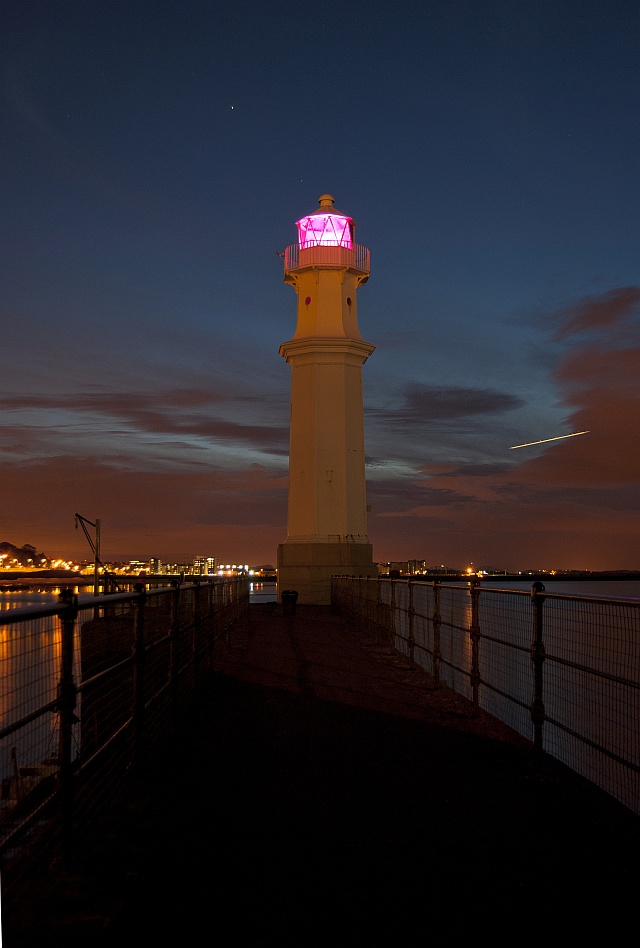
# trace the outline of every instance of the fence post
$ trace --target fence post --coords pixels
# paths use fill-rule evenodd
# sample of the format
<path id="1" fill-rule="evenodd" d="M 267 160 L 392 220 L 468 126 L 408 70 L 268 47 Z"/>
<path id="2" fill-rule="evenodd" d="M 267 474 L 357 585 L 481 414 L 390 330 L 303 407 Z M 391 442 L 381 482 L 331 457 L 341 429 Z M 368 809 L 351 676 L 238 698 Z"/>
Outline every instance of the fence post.
<path id="1" fill-rule="evenodd" d="M 390 579 L 391 587 L 390 618 L 389 641 L 389 645 L 391 648 L 395 648 L 396 612 L 397 607 L 396 604 L 396 580 L 392 578 Z"/>
<path id="2" fill-rule="evenodd" d="M 178 644 L 180 632 L 180 600 L 181 592 L 179 579 L 172 582 L 175 591 L 171 594 L 170 632 L 169 651 L 169 671 L 170 701 L 172 714 L 175 714 L 177 706 L 179 678 L 179 665 Z"/>
<path id="3" fill-rule="evenodd" d="M 531 658 L 533 663 L 534 679 L 533 699 L 531 707 L 531 716 L 534 732 L 534 749 L 535 753 L 541 753 L 543 748 L 542 735 L 543 724 L 545 719 L 545 709 L 543 699 L 543 665 L 545 657 L 545 651 L 543 639 L 543 606 L 545 585 L 537 580 L 531 587 L 531 596 L 533 604 L 534 618 L 534 637 L 531 649 Z"/>
<path id="4" fill-rule="evenodd" d="M 206 653 L 207 657 L 206 666 L 207 671 L 211 672 L 213 668 L 213 663 L 215 636 L 214 620 L 213 597 L 214 580 L 210 579 L 207 584 L 206 591 L 206 611 L 205 621 L 206 637 Z"/>
<path id="5" fill-rule="evenodd" d="M 78 612 L 78 598 L 71 589 L 63 589 L 59 596 L 59 601 L 64 607 L 60 613 L 62 629 L 60 676 L 57 692 L 57 710 L 59 714 L 59 739 L 58 750 L 62 848 L 62 858 L 65 863 L 70 855 L 72 840 L 73 786 L 72 762 L 73 726 L 78 720 L 75 714 L 77 691 L 73 675 L 74 643 L 75 624 Z"/>
<path id="6" fill-rule="evenodd" d="M 409 590 L 409 603 L 408 607 L 409 629 L 408 637 L 409 649 L 409 654 L 411 669 L 415 668 L 414 654 L 415 648 L 415 620 L 414 597 L 414 584 L 410 579 L 408 584 Z"/>
<path id="7" fill-rule="evenodd" d="M 232 588 L 231 581 L 225 581 L 222 588 L 222 608 L 220 612 L 221 621 L 223 622 L 226 632 L 226 646 L 227 650 L 231 649 L 232 633 L 232 626 L 228 619 L 230 596 L 230 591 Z"/>
<path id="8" fill-rule="evenodd" d="M 144 671 L 145 661 L 144 614 L 146 602 L 146 590 L 144 584 L 136 583 L 135 588 L 139 595 L 134 607 L 134 696 L 133 719 L 134 745 L 134 760 L 136 765 L 140 764 L 142 760 L 144 743 L 145 691 Z"/>
<path id="9" fill-rule="evenodd" d="M 438 579 L 433 582 L 434 603 L 433 624 L 433 670 L 436 688 L 440 683 L 441 647 L 441 639 L 440 641 L 441 627 L 440 596 L 441 589 Z"/>
<path id="10" fill-rule="evenodd" d="M 194 583 L 193 618 L 193 642 L 191 661 L 192 659 L 194 674 L 194 685 L 197 680 L 200 670 L 199 666 L 202 653 L 200 640 L 201 634 L 201 584 L 199 575 L 192 578 Z"/>
<path id="11" fill-rule="evenodd" d="M 480 638 L 479 615 L 479 606 L 480 584 L 478 579 L 472 579 L 470 585 L 470 592 L 472 604 L 472 611 L 470 631 L 471 645 L 471 662 L 470 681 L 472 689 L 472 698 L 473 704 L 477 706 L 479 703 L 479 688 L 480 682 L 479 659 L 479 642 Z"/>
<path id="12" fill-rule="evenodd" d="M 371 586 L 371 581 L 369 577 L 359 577 L 358 594 L 359 598 L 358 609 L 360 621 L 359 626 L 359 631 L 364 633 L 369 637 L 375 628 L 377 616 L 377 604 L 372 595 Z"/>

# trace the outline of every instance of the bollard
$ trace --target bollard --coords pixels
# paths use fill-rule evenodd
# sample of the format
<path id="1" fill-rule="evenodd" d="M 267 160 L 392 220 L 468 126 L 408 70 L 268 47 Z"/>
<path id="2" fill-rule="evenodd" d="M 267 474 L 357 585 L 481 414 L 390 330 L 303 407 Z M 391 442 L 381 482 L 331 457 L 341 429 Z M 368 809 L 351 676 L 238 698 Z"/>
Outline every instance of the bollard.
<path id="1" fill-rule="evenodd" d="M 294 590 L 284 590 L 281 596 L 283 608 L 283 615 L 295 615 L 298 596 L 298 592 Z"/>

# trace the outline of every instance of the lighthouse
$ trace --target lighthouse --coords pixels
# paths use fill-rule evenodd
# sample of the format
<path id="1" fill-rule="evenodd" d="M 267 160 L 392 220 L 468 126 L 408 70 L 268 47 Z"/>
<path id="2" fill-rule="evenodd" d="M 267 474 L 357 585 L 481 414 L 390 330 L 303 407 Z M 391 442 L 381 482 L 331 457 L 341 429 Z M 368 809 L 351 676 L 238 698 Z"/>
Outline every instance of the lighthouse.
<path id="1" fill-rule="evenodd" d="M 356 296 L 358 288 L 369 279 L 369 249 L 356 244 L 354 220 L 336 209 L 331 194 L 321 195 L 318 208 L 297 222 L 299 242 L 288 247 L 284 254 L 284 279 L 297 293 L 297 322 L 294 337 L 280 346 L 279 353 L 291 367 L 289 488 L 287 538 L 278 548 L 278 590 L 297 590 L 300 603 L 329 604 L 331 575 L 377 575 L 367 534 L 362 366 L 376 347 L 363 341 L 358 328 Z"/>

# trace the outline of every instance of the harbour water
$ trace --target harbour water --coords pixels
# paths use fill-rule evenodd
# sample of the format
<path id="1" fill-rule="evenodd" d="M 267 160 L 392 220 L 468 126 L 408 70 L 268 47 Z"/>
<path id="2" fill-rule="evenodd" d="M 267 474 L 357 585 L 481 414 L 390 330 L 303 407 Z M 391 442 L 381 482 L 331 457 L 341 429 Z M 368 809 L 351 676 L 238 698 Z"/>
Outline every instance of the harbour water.
<path id="1" fill-rule="evenodd" d="M 23 583 L 18 586 L 0 580 L 0 613 L 6 610 L 32 606 L 47 606 L 56 602 L 63 588 L 71 588 L 75 594 L 81 593 L 86 594 L 92 592 L 92 587 L 86 586 L 71 586 L 67 585 L 34 583 L 31 587 Z M 276 601 L 276 582 L 252 582 L 250 586 L 250 602 L 263 602 Z"/>
<path id="2" fill-rule="evenodd" d="M 640 600 L 640 580 L 576 581 L 549 580 L 545 584 L 545 593 L 589 597 Z M 0 580 L 0 611 L 27 606 L 49 605 L 56 602 L 63 586 L 58 584 L 49 584 L 35 583 L 29 587 L 23 582 L 19 586 Z M 277 602 L 277 589 L 276 582 L 266 582 L 251 582 L 250 587 L 250 601 L 255 603 Z M 514 581 L 506 582 L 498 578 L 490 580 L 482 580 L 482 588 L 531 591 L 532 580 Z M 64 588 L 72 588 L 74 593 L 91 593 L 92 586 L 70 587 L 65 584 Z"/>
<path id="3" fill-rule="evenodd" d="M 250 584 L 250 603 L 261 604 L 259 603 L 277 602 L 277 584 L 274 582 L 255 582 Z"/>
<path id="4" fill-rule="evenodd" d="M 551 580 L 543 583 L 545 587 L 545 593 L 581 596 L 586 597 L 599 597 L 621 599 L 640 599 L 640 580 L 571 581 Z M 522 581 L 506 582 L 497 580 L 482 580 L 482 587 L 498 589 L 514 589 L 526 591 L 531 591 L 532 581 Z"/>

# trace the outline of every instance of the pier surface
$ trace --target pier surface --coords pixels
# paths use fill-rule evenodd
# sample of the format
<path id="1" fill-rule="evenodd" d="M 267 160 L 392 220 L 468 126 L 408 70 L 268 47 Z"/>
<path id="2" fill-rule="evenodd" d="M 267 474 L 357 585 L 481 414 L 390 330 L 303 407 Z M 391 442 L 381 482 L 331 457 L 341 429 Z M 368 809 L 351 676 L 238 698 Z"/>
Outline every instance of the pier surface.
<path id="1" fill-rule="evenodd" d="M 4 932 L 4 946 L 39 944 L 91 945 L 200 944 L 221 937 L 233 944 L 259 940 L 289 945 L 381 943 L 407 944 L 441 931 L 457 937 L 464 932 L 528 940 L 528 933 L 593 931 L 606 922 L 611 936 L 634 917 L 640 821 L 616 802 L 551 759 L 535 760 L 528 742 L 448 689 L 435 689 L 432 678 L 371 636 L 358 633 L 326 607 L 299 606 L 293 617 L 274 605 L 251 606 L 251 622 L 226 645 L 217 644 L 213 670 L 206 673 L 169 749 L 153 758 L 116 803 L 113 817 L 71 872 L 54 874 Z"/>

